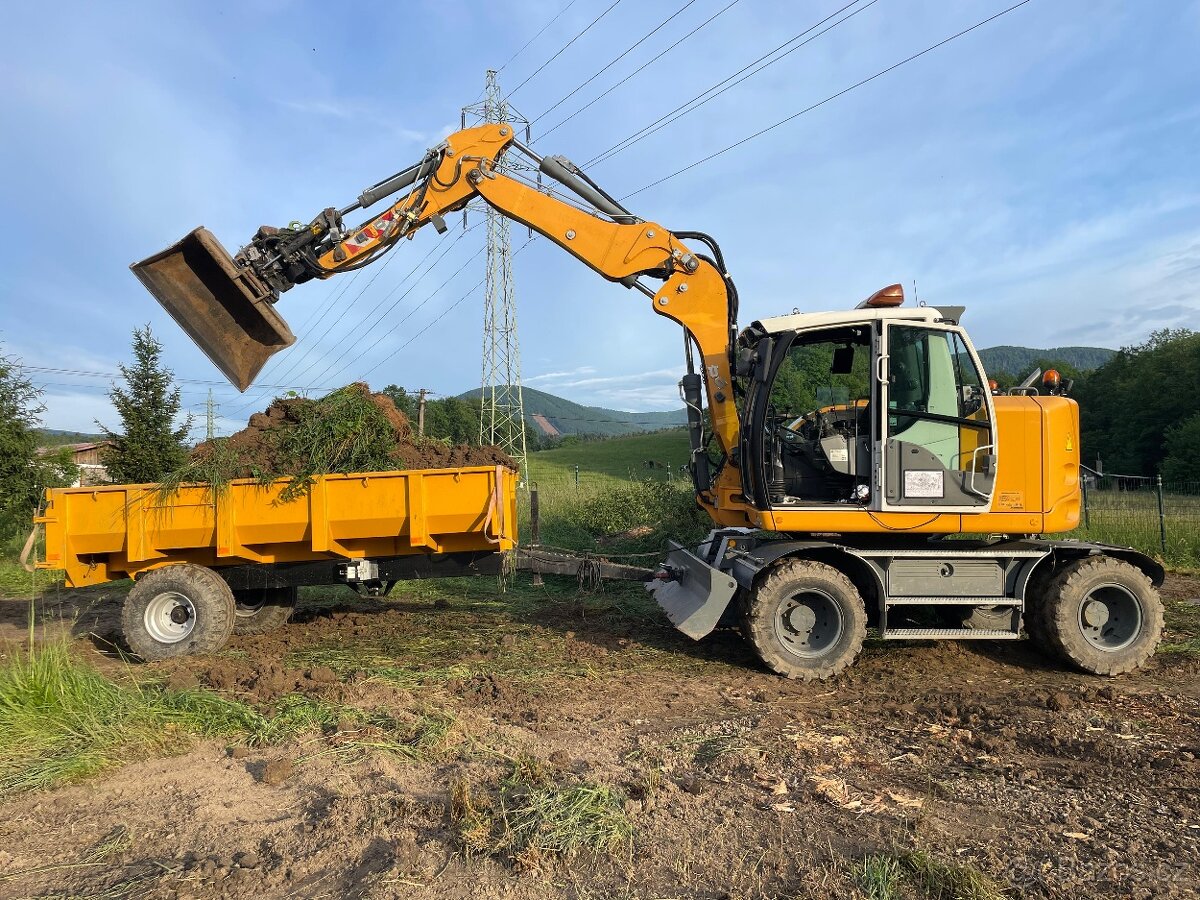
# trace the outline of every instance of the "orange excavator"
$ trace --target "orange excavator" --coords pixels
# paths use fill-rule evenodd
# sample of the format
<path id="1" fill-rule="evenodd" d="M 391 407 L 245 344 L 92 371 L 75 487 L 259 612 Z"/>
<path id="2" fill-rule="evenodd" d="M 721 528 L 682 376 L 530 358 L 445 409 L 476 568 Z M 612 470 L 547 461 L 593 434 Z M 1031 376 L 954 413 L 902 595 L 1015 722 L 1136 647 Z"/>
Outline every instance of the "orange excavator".
<path id="1" fill-rule="evenodd" d="M 606 279 L 643 294 L 652 310 L 683 327 L 686 370 L 679 387 L 687 410 L 694 494 L 716 527 L 698 548 L 673 543 L 649 587 L 678 628 L 697 639 L 735 618 L 767 667 L 789 677 L 826 678 L 856 659 L 869 626 L 886 639 L 1018 639 L 1025 632 L 1047 650 L 1090 673 L 1115 674 L 1137 668 L 1153 654 L 1162 634 L 1162 566 L 1129 548 L 1041 537 L 1075 529 L 1080 517 L 1078 405 L 1055 384 L 1048 393 L 1030 385 L 995 395 L 961 319 L 963 307 L 906 305 L 900 285 L 889 286 L 848 310 L 788 313 L 737 327 L 738 294 L 717 241 L 703 232 L 671 230 L 633 214 L 565 157 L 539 155 L 518 140 L 510 124 L 497 123 L 456 131 L 412 166 L 369 188 L 347 207 L 325 209 L 306 226 L 264 227 L 232 258 L 203 227 L 131 269 L 236 387 L 245 391 L 269 357 L 295 341 L 275 305 L 294 286 L 367 267 L 426 225 L 445 231 L 445 217 L 479 197 L 501 214 L 537 232 Z M 557 186 L 549 191 L 505 165 L 506 154 L 520 155 Z M 346 227 L 344 217 L 398 194 L 385 211 L 357 227 Z"/>

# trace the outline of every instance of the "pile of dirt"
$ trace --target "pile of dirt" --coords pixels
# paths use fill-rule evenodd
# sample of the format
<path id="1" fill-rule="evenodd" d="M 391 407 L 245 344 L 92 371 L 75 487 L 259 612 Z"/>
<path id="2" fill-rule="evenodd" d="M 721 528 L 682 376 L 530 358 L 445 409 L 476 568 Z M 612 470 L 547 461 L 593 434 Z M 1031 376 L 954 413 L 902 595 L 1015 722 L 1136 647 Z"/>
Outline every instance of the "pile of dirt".
<path id="1" fill-rule="evenodd" d="M 253 413 L 245 428 L 229 437 L 203 442 L 194 449 L 185 479 L 212 482 L 237 478 L 270 479 L 293 476 L 303 481 L 318 474 L 397 469 L 440 468 L 501 465 L 516 470 L 516 462 L 495 446 L 450 445 L 439 440 L 416 438 L 406 416 L 385 393 L 373 393 L 365 383 L 353 383 L 319 399 L 277 398 L 262 412 Z"/>

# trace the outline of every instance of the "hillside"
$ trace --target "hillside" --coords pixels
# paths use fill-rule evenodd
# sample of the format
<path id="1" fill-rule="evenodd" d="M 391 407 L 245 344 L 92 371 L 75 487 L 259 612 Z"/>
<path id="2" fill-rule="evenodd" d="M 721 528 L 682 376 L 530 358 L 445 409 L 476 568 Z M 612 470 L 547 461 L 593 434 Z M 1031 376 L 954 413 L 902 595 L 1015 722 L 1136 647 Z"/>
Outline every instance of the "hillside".
<path id="1" fill-rule="evenodd" d="M 105 436 L 101 434 L 85 433 L 46 428 L 36 428 L 39 445 L 43 447 L 52 447 L 77 443 L 92 443 L 105 440 Z"/>
<path id="2" fill-rule="evenodd" d="M 1041 349 L 1003 345 L 980 350 L 979 355 L 987 372 L 1002 372 L 1018 377 L 1026 375 L 1036 367 L 1039 361 L 1047 360 L 1067 364 L 1081 371 L 1094 370 L 1109 360 L 1117 351 L 1105 348 L 1072 346 Z"/>
<path id="3" fill-rule="evenodd" d="M 534 453 L 529 456 L 530 478 L 544 486 L 573 481 L 575 466 L 579 467 L 581 480 L 593 480 L 598 475 L 620 478 L 665 478 L 668 463 L 673 477 L 685 475 L 689 449 L 687 431 L 683 427 L 649 434 L 635 434 Z"/>
<path id="4" fill-rule="evenodd" d="M 674 411 L 636 413 L 582 405 L 526 386 L 523 393 L 527 418 L 540 433 L 546 431 L 537 420 L 541 417 L 561 434 L 624 435 L 679 426 L 686 423 L 686 414 L 682 408 Z M 482 394 L 479 388 L 458 395 L 462 399 L 476 399 Z"/>

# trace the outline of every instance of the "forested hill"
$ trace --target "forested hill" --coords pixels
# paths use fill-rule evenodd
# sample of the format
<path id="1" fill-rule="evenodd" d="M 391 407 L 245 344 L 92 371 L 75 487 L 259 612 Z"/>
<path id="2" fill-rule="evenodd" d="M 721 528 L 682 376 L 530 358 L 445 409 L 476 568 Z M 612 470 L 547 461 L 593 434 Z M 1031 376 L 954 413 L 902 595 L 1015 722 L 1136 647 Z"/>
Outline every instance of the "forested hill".
<path id="1" fill-rule="evenodd" d="M 687 423 L 684 408 L 672 411 L 636 413 L 582 405 L 526 386 L 523 390 L 526 418 L 538 433 L 544 433 L 539 417 L 561 434 L 623 435 L 678 426 Z M 458 396 L 463 399 L 479 399 L 481 390 L 475 389 Z"/>
<path id="2" fill-rule="evenodd" d="M 1005 373 L 1018 377 L 1026 375 L 1044 361 L 1063 363 L 1081 372 L 1097 369 L 1115 355 L 1116 351 L 1106 348 L 1073 346 L 1042 349 L 1004 345 L 980 350 L 979 354 L 987 373 Z"/>

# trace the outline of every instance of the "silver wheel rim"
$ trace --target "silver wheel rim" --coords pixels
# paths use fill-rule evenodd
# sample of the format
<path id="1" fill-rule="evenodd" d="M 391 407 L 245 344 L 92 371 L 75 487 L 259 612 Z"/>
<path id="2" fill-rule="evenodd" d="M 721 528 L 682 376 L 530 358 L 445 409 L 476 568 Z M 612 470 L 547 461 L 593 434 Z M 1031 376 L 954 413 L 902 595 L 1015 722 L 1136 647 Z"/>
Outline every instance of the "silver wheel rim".
<path id="1" fill-rule="evenodd" d="M 838 643 L 844 629 L 844 621 L 841 608 L 831 595 L 823 591 L 812 589 L 793 594 L 779 606 L 775 619 L 775 632 L 782 644 L 791 654 L 804 659 L 822 658 Z"/>
<path id="2" fill-rule="evenodd" d="M 195 609 L 191 601 L 180 592 L 168 591 L 155 596 L 147 605 L 144 615 L 144 625 L 150 636 L 159 643 L 174 644 L 186 639 L 194 630 L 196 619 Z"/>
<path id="3" fill-rule="evenodd" d="M 1141 604 L 1136 595 L 1123 586 L 1111 583 L 1096 587 L 1086 595 L 1080 606 L 1078 623 L 1083 637 L 1092 647 L 1105 652 L 1113 652 L 1121 650 L 1132 644 L 1140 634 L 1142 625 L 1142 611 Z"/>
<path id="4" fill-rule="evenodd" d="M 262 609 L 265 604 L 265 600 L 260 598 L 257 602 L 247 602 L 240 600 L 237 601 L 235 607 L 235 615 L 239 618 L 249 618 L 258 614 Z"/>

